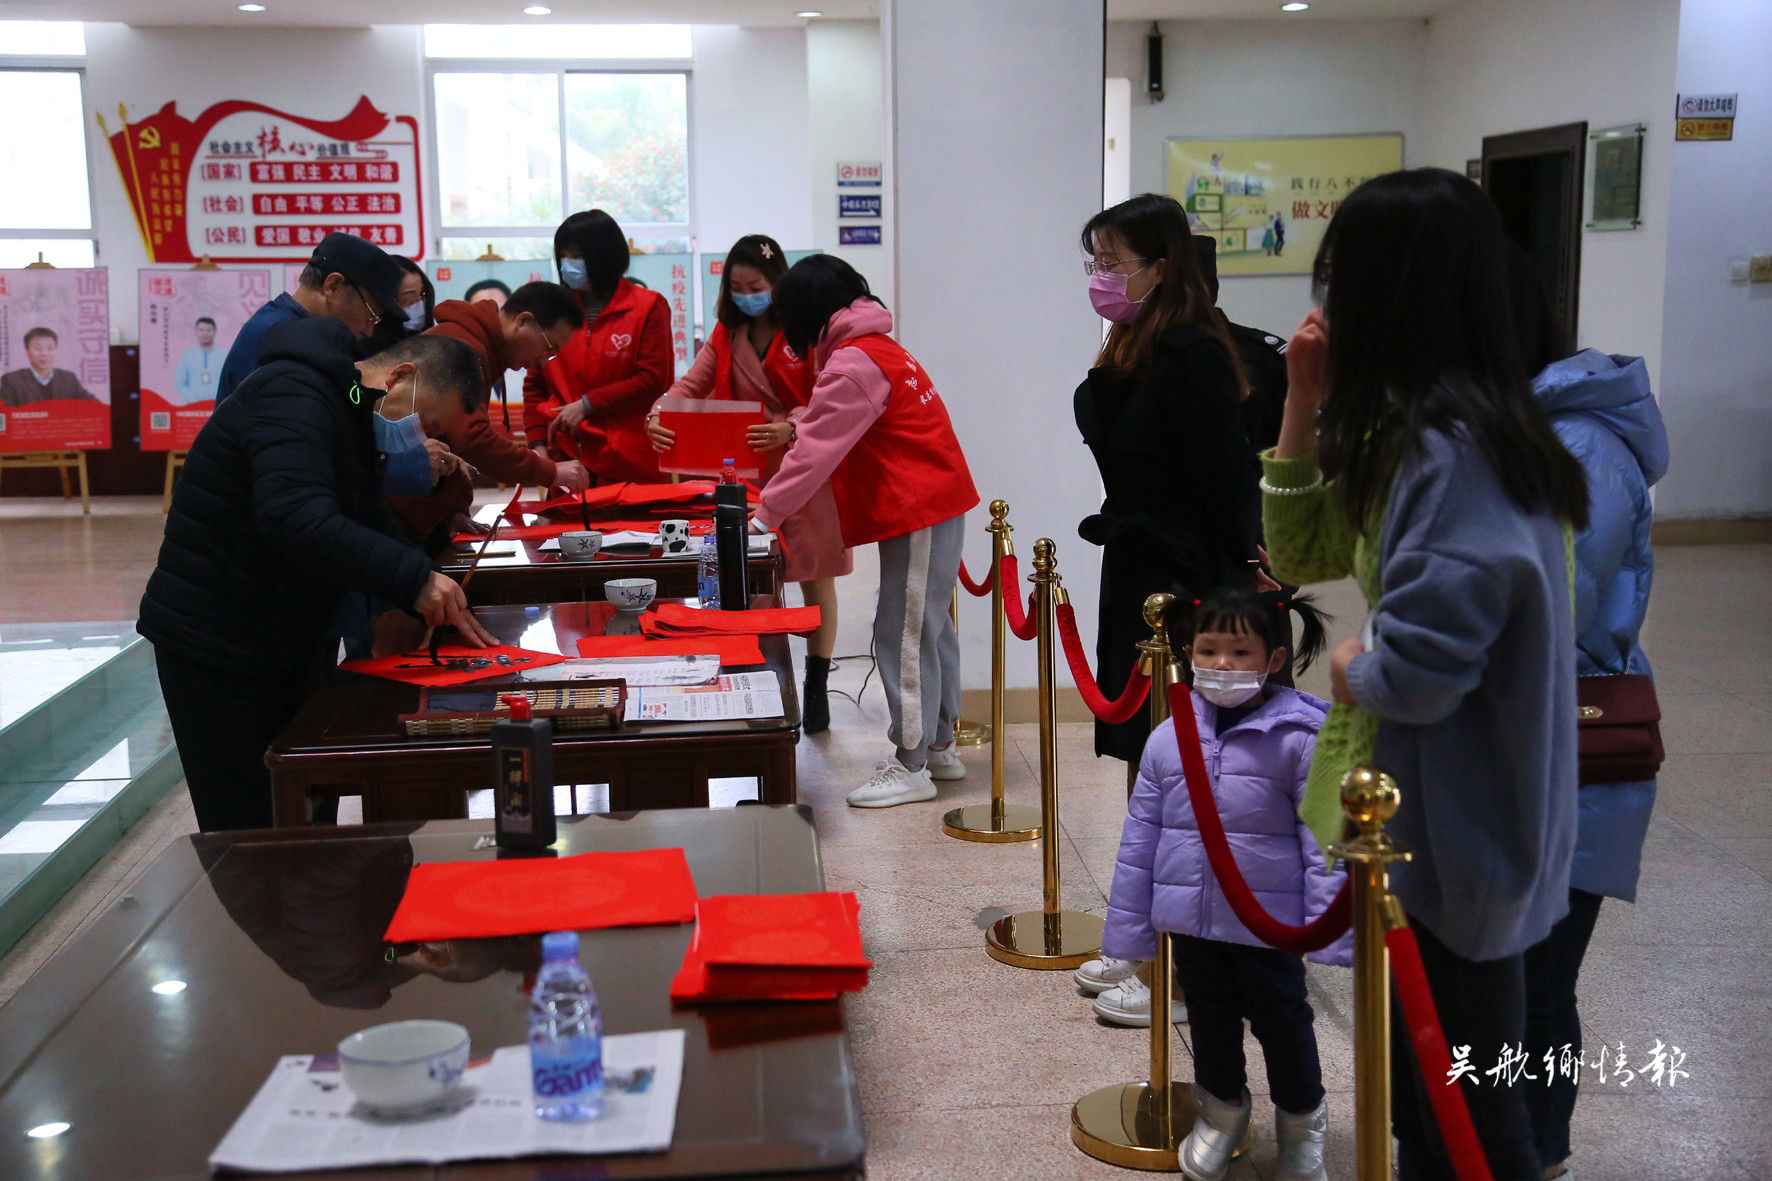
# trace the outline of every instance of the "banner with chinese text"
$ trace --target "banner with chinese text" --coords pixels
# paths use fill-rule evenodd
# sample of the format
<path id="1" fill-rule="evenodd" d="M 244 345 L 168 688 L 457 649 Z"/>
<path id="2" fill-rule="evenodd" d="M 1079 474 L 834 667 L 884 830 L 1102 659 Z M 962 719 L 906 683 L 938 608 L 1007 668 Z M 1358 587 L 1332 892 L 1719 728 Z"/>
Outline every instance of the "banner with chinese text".
<path id="1" fill-rule="evenodd" d="M 691 360 L 691 286 L 693 279 L 693 256 L 689 254 L 665 253 L 642 253 L 630 255 L 628 278 L 639 282 L 662 295 L 669 305 L 676 376 L 680 378 L 687 370 Z"/>
<path id="2" fill-rule="evenodd" d="M 1167 144 L 1167 191 L 1188 210 L 1191 228 L 1218 240 L 1218 267 L 1221 275 L 1308 274 L 1327 225 L 1347 193 L 1366 180 L 1402 168 L 1403 141 L 1399 134 L 1339 137 L 1197 140 L 1170 139 Z"/>
<path id="3" fill-rule="evenodd" d="M 0 270 L 0 452 L 108 449 L 111 444 L 107 270 L 103 268 Z"/>
<path id="4" fill-rule="evenodd" d="M 114 131 L 99 115 L 151 262 L 194 262 L 206 255 L 216 262 L 301 261 L 329 231 L 349 232 L 397 253 L 419 258 L 423 251 L 417 123 L 412 116 L 389 117 L 363 97 L 343 120 L 323 121 L 292 115 L 251 102 L 231 101 L 210 106 L 193 121 L 180 115 L 172 101 L 147 118 L 131 122 L 118 110 L 124 126 Z"/>
<path id="5" fill-rule="evenodd" d="M 213 411 L 216 387 L 224 361 L 240 327 L 271 297 L 269 270 L 213 271 L 146 269 L 139 271 L 139 302 L 141 450 L 146 451 L 187 450 Z"/>

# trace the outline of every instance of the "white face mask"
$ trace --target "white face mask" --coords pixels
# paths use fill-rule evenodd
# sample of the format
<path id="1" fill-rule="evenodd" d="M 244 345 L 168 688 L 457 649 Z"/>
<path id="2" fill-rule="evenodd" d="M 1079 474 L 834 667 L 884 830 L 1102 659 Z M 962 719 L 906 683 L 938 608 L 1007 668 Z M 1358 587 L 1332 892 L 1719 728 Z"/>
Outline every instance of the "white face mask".
<path id="1" fill-rule="evenodd" d="M 1263 672 L 1209 669 L 1193 665 L 1193 688 L 1215 705 L 1228 708 L 1243 705 L 1259 694 L 1268 675 Z"/>

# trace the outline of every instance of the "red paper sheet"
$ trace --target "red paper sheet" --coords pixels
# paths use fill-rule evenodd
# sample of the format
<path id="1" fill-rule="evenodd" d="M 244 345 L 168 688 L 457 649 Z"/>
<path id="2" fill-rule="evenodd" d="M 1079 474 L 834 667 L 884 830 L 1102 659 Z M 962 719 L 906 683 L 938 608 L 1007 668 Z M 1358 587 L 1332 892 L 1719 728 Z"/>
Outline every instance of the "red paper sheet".
<path id="1" fill-rule="evenodd" d="M 477 670 L 434 666 L 427 650 L 347 662 L 339 666 L 344 670 L 422 686 L 441 687 L 501 676 L 560 663 L 566 658 L 558 655 L 505 645 L 483 648 L 447 643 L 439 648 L 439 658 L 489 659 L 491 663 Z M 511 664 L 500 664 L 500 656 L 510 658 Z"/>
<path id="2" fill-rule="evenodd" d="M 675 433 L 674 446 L 659 455 L 660 471 L 700 474 L 717 474 L 723 471 L 725 459 L 733 459 L 736 474 L 746 476 L 761 476 L 764 459 L 747 441 L 747 432 L 753 426 L 765 424 L 768 420 L 760 402 L 712 400 L 667 399 L 659 410 L 659 425 Z"/>
<path id="3" fill-rule="evenodd" d="M 704 638 L 671 640 L 651 639 L 644 636 L 586 636 L 578 640 L 579 656 L 590 658 L 613 658 L 717 654 L 723 668 L 765 663 L 756 636 L 712 636 Z"/>
<path id="4" fill-rule="evenodd" d="M 694 916 L 696 892 L 682 848 L 624 852 L 593 852 L 570 857 L 420 864 L 413 868 L 404 896 L 385 935 L 389 942 L 433 941 L 628 926 L 690 922 Z"/>
<path id="5" fill-rule="evenodd" d="M 733 611 L 691 608 L 684 604 L 666 603 L 639 617 L 643 634 L 663 638 L 684 638 L 703 635 L 809 634 L 817 630 L 821 622 L 820 607 L 756 609 Z"/>
<path id="6" fill-rule="evenodd" d="M 843 992 L 865 987 L 870 963 L 862 952 L 858 923 L 859 908 L 854 894 L 833 892 L 824 894 L 729 896 L 701 900 L 697 905 L 697 926 L 683 963 L 669 990 L 674 1002 L 695 1003 L 770 1000 L 828 1000 Z"/>

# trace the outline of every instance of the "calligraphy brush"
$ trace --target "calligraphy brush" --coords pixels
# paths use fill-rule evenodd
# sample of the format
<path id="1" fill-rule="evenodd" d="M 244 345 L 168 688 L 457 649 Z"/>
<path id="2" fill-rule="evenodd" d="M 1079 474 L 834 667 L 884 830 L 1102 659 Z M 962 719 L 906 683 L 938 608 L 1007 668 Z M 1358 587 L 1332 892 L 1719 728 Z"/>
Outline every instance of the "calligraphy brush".
<path id="1" fill-rule="evenodd" d="M 460 580 L 459 584 L 464 592 L 490 546 L 494 542 L 505 519 L 501 513 L 492 523 L 490 531 L 471 561 L 468 569 Z M 436 628 L 428 628 L 420 647 L 429 647 L 432 663 L 441 663 L 437 656 Z M 505 511 L 509 512 L 515 505 L 522 492 L 522 486 L 518 485 L 512 500 Z"/>
<path id="2" fill-rule="evenodd" d="M 581 515 L 581 520 L 585 531 L 589 532 L 591 528 L 588 514 L 587 489 L 581 489 L 580 495 Z"/>

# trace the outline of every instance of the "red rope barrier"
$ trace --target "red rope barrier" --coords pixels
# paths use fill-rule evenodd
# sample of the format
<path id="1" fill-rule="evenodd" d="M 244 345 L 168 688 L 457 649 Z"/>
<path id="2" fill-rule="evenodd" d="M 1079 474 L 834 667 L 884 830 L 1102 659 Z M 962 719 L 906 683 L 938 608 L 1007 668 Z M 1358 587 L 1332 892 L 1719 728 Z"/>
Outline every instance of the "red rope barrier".
<path id="1" fill-rule="evenodd" d="M 1058 629 L 1075 684 L 1091 712 L 1101 721 L 1108 724 L 1119 724 L 1130 720 L 1145 703 L 1151 679 L 1138 667 L 1134 667 L 1119 698 L 1110 701 L 1100 689 L 1092 674 L 1077 631 L 1074 609 L 1070 603 L 1061 603 L 1057 608 Z"/>
<path id="2" fill-rule="evenodd" d="M 1004 607 L 1009 629 L 1016 637 L 1025 641 L 1035 639 L 1038 633 L 1038 617 L 1032 614 L 1033 594 L 1029 596 L 1028 606 L 1024 609 L 1020 595 L 1017 558 L 1012 554 L 1002 556 L 999 573 L 1004 591 Z"/>
<path id="3" fill-rule="evenodd" d="M 1390 952 L 1392 972 L 1423 1080 L 1459 1181 L 1491 1181 L 1492 1175 L 1468 1112 L 1461 1083 L 1448 1084 L 1451 1074 L 1450 1059 L 1413 930 L 1406 926 L 1387 930 L 1385 938 Z"/>
<path id="4" fill-rule="evenodd" d="M 992 583 L 989 577 L 981 583 L 973 582 L 962 558 L 958 573 L 958 579 L 960 583 L 968 593 L 976 597 L 982 597 L 991 593 Z"/>
<path id="5" fill-rule="evenodd" d="M 1189 686 L 1179 683 L 1169 687 L 1170 707 L 1190 799 L 1214 875 L 1239 921 L 1266 944 L 1291 953 L 1304 953 L 1327 947 L 1350 928 L 1352 915 L 1347 882 L 1327 909 L 1313 921 L 1300 927 L 1280 923 L 1265 911 L 1248 886 L 1229 847 L 1205 765 Z"/>

